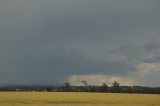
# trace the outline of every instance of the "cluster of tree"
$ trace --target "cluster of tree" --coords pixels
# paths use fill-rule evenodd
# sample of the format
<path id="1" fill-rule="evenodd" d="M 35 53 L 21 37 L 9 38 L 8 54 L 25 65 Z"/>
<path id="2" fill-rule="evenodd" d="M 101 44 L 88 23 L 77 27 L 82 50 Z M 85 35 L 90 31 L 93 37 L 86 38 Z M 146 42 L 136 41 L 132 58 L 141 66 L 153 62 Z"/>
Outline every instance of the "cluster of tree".
<path id="1" fill-rule="evenodd" d="M 73 86 L 69 84 L 71 83 L 67 82 L 62 86 L 12 86 L 0 87 L 0 91 L 16 91 L 21 92 L 19 91 L 34 92 L 40 92 L 38 91 L 45 92 L 97 92 L 114 93 L 144 93 L 148 94 L 146 93 L 155 94 L 160 94 L 160 87 L 150 87 L 134 86 L 119 86 L 121 85 L 117 82 L 113 82 L 112 85 L 113 86 L 109 86 L 105 83 L 104 83 L 101 85 L 88 85 L 88 84 L 85 80 L 81 81 L 82 85 L 80 86 Z"/>
<path id="2" fill-rule="evenodd" d="M 121 85 L 117 82 L 113 82 L 111 87 L 110 85 L 109 87 L 106 83 L 102 83 L 102 84 L 97 86 L 93 85 L 92 86 L 87 84 L 87 82 L 85 81 L 81 81 L 83 85 L 84 86 L 71 86 L 70 83 L 66 82 L 68 83 L 65 83 L 65 91 L 74 92 L 99 92 L 114 93 L 138 93 L 153 94 L 160 94 L 160 87 L 151 87 L 135 86 L 119 86 Z"/>

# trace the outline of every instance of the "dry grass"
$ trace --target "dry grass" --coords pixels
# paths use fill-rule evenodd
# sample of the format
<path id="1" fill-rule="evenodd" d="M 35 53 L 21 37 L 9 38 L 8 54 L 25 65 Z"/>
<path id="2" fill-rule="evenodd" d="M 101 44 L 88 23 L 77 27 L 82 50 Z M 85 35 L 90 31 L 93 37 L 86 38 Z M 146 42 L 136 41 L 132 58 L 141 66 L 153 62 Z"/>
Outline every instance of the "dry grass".
<path id="1" fill-rule="evenodd" d="M 160 95 L 141 94 L 121 94 L 103 93 L 71 93 L 53 92 L 0 92 L 0 106 L 160 106 Z"/>

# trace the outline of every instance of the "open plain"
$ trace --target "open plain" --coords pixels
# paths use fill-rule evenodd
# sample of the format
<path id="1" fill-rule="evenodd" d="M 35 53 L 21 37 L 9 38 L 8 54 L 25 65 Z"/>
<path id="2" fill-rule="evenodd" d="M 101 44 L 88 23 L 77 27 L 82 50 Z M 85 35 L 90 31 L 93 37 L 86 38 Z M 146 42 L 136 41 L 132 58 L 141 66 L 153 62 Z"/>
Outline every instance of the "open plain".
<path id="1" fill-rule="evenodd" d="M 160 95 L 156 94 L 152 95 L 153 94 L 127 94 L 109 93 L 79 93 L 75 92 L 71 93 L 67 92 L 0 92 L 0 106 L 160 106 Z"/>

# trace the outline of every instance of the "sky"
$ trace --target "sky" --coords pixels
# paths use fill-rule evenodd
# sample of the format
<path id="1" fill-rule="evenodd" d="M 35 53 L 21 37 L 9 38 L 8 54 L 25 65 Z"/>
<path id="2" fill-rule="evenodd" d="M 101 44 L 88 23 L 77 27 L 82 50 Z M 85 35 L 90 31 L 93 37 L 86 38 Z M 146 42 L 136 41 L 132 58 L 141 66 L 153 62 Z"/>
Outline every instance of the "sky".
<path id="1" fill-rule="evenodd" d="M 90 84 L 98 84 L 105 83 L 110 84 L 115 81 L 116 81 L 123 85 L 160 86 L 160 11 L 160 0 L 0 0 L 0 84 L 8 84 L 12 83 L 17 84 L 62 84 L 65 82 L 69 82 L 73 85 L 81 85 L 81 80 L 85 80 Z"/>

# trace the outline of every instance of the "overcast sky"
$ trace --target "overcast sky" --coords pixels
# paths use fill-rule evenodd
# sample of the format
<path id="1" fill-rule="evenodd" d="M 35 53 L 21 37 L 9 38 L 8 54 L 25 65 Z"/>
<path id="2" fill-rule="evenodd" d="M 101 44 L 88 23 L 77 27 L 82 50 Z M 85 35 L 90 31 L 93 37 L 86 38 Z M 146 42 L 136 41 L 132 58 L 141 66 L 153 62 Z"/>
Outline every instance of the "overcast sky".
<path id="1" fill-rule="evenodd" d="M 90 84 L 99 84 L 104 82 L 108 84 L 117 81 L 124 85 L 160 86 L 160 7 L 160 0 L 0 0 L 0 84 L 16 83 L 17 84 L 62 84 L 67 81 L 71 82 L 74 85 L 79 84 L 81 80 L 85 80 Z"/>

